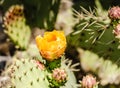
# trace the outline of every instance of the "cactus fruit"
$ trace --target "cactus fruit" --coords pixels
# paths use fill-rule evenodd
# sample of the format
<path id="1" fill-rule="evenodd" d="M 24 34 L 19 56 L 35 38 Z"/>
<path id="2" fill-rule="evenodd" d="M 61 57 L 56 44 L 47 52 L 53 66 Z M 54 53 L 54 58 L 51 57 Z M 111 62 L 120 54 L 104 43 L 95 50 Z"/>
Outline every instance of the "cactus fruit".
<path id="1" fill-rule="evenodd" d="M 31 32 L 30 27 L 26 24 L 26 20 L 24 14 L 24 9 L 22 5 L 13 5 L 13 7 L 12 5 L 6 13 L 5 12 L 4 20 L 4 24 L 5 30 L 4 30 L 5 32 L 10 38 L 13 42 L 14 44 L 15 42 L 16 47 L 22 49 L 26 49 L 28 45 L 31 34 Z"/>

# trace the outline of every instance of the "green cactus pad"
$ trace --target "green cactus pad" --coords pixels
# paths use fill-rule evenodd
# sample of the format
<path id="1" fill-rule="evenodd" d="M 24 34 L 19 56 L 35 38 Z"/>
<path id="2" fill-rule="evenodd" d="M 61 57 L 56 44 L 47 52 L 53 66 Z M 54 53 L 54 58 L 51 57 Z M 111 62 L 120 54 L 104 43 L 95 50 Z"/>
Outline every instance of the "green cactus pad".
<path id="1" fill-rule="evenodd" d="M 120 74 L 120 67 L 119 67 L 115 64 L 113 63 L 109 60 L 105 60 L 102 58 L 98 57 L 98 55 L 92 52 L 88 51 L 82 51 L 81 53 L 81 50 L 79 50 L 80 54 L 80 58 L 81 64 L 83 69 L 88 72 L 89 71 L 95 72 L 95 74 L 98 74 L 99 79 L 100 77 L 100 82 L 102 85 L 113 84 L 119 84 L 120 82 L 120 78 L 119 80 Z M 89 60 L 89 64 L 88 62 Z"/>
<path id="2" fill-rule="evenodd" d="M 21 59 L 19 60 L 15 58 L 12 58 L 15 60 L 13 65 L 11 66 L 11 70 L 10 74 L 11 74 L 12 87 L 19 88 L 49 88 L 49 84 L 50 84 L 48 80 L 48 76 L 52 73 L 50 73 L 45 69 L 40 69 L 38 65 L 35 61 L 36 60 L 25 59 Z M 59 87 L 62 88 L 77 88 L 78 85 L 77 85 L 75 76 L 72 70 L 72 68 L 71 61 L 62 59 L 61 67 L 63 70 L 64 68 L 67 73 L 68 77 L 67 76 L 67 81 L 64 86 Z M 76 65 L 73 65 L 73 67 L 74 69 Z"/>
<path id="3" fill-rule="evenodd" d="M 30 27 L 26 24 L 26 20 L 24 16 L 23 10 L 23 6 L 18 5 L 15 5 L 11 6 L 7 12 L 5 14 L 4 18 L 4 22 L 5 30 L 4 30 L 5 32 L 10 38 L 13 42 L 14 43 L 15 43 L 17 48 L 24 49 L 26 49 L 28 45 L 31 34 L 31 32 Z"/>
<path id="4" fill-rule="evenodd" d="M 44 70 L 40 69 L 37 65 L 34 60 L 22 59 L 22 61 L 20 60 L 16 60 L 14 65 L 12 69 L 13 70 L 12 77 L 12 82 L 14 87 L 17 88 L 49 88 L 48 85 L 49 85 L 48 81 L 46 77 L 47 72 Z"/>
<path id="5" fill-rule="evenodd" d="M 115 62 L 119 59 L 120 49 L 118 48 L 120 44 L 119 45 L 119 40 L 115 38 L 114 34 L 113 33 L 114 28 L 112 26 L 110 23 L 109 19 L 106 14 L 108 13 L 104 13 L 106 17 L 106 19 L 103 19 L 102 15 L 96 15 L 96 11 L 94 14 L 94 12 L 90 12 L 86 10 L 83 8 L 82 8 L 83 10 L 83 14 L 82 12 L 78 14 L 79 23 L 75 25 L 74 30 L 74 32 L 70 34 L 67 38 L 68 39 L 68 43 L 70 43 L 70 45 L 77 47 L 79 47 L 85 50 L 89 50 L 97 54 L 101 57 L 103 57 L 107 59 L 111 59 L 114 63 Z M 83 17 L 80 17 L 81 16 Z M 106 21 L 108 22 L 105 22 Z"/>

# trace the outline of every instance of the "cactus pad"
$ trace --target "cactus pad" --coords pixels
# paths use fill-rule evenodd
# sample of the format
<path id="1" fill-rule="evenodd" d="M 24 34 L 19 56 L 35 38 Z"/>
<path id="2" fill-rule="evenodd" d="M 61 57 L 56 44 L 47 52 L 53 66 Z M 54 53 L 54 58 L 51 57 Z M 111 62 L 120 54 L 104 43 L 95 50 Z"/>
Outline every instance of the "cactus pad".
<path id="1" fill-rule="evenodd" d="M 22 61 L 18 60 L 16 60 L 14 65 L 12 69 L 13 70 L 12 79 L 13 86 L 16 88 L 42 88 L 40 87 L 45 88 L 49 88 L 48 86 L 49 84 L 47 80 L 46 75 L 47 74 L 45 70 L 40 69 L 37 65 L 34 60 L 22 59 Z"/>
<path id="2" fill-rule="evenodd" d="M 4 20 L 5 32 L 16 45 L 16 47 L 21 49 L 25 49 L 27 48 L 31 33 L 30 27 L 26 24 L 26 18 L 25 20 L 23 9 L 24 11 L 23 6 L 19 5 L 13 5 L 13 7 L 12 5 L 6 13 L 5 12 Z"/>
<path id="3" fill-rule="evenodd" d="M 114 29 L 111 25 L 109 20 L 110 20 L 107 16 L 106 19 L 103 19 L 103 17 L 98 15 L 95 14 L 97 13 L 90 12 L 86 10 L 83 8 L 82 7 L 83 11 L 83 15 L 82 12 L 77 16 L 79 16 L 79 20 L 80 20 L 78 24 L 76 24 L 74 32 L 69 35 L 68 38 L 68 43 L 69 43 L 74 46 L 76 47 L 80 47 L 85 50 L 89 50 L 97 54 L 101 57 L 103 57 L 107 59 L 111 59 L 114 62 L 119 59 L 119 57 L 120 49 L 118 48 L 120 44 L 119 45 L 119 40 L 115 38 L 114 34 L 113 33 L 113 29 Z M 108 13 L 104 13 L 106 17 L 106 15 Z"/>
<path id="4" fill-rule="evenodd" d="M 19 88 L 42 88 L 40 87 L 45 88 L 50 88 L 50 82 L 47 80 L 49 80 L 48 77 L 51 73 L 47 71 L 48 70 L 44 67 L 46 66 L 43 66 L 37 65 L 42 62 L 37 63 L 39 62 L 36 63 L 36 60 L 25 59 L 21 59 L 19 60 L 15 58 L 13 58 L 15 61 L 13 65 L 11 67 L 11 72 L 10 70 L 12 85 L 12 87 Z M 79 64 L 73 65 L 71 65 L 71 61 L 62 59 L 61 67 L 59 68 L 64 69 L 65 69 L 66 72 L 68 76 L 67 79 L 67 81 L 64 86 L 60 86 L 59 88 L 77 88 L 78 84 L 77 86 L 75 75 L 74 77 L 73 69 Z M 42 65 L 44 65 L 43 63 Z"/>
<path id="5" fill-rule="evenodd" d="M 101 79 L 100 81 L 102 85 L 113 84 L 119 84 L 120 82 L 120 78 L 119 80 L 120 74 L 120 67 L 119 67 L 115 64 L 114 64 L 109 60 L 105 60 L 102 58 L 101 58 L 96 54 L 92 52 L 88 51 L 82 51 L 82 53 L 79 49 L 80 55 L 81 53 L 80 58 L 82 67 L 85 71 L 89 71 L 96 72 L 94 73 L 99 75 L 97 76 Z M 89 64 L 88 62 L 89 60 Z"/>

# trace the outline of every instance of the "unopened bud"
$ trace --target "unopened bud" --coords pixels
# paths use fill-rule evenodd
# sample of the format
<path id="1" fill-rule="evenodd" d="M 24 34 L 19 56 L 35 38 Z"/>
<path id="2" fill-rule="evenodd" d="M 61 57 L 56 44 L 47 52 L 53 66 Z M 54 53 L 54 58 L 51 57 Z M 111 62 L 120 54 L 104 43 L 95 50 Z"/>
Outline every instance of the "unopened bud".
<path id="1" fill-rule="evenodd" d="M 113 7 L 108 11 L 108 15 L 110 19 L 120 19 L 120 7 L 119 6 L 115 6 Z"/>
<path id="2" fill-rule="evenodd" d="M 61 82 L 66 81 L 67 77 L 67 72 L 66 74 L 65 70 L 58 68 L 57 68 L 53 70 L 52 76 L 57 82 Z"/>
<path id="3" fill-rule="evenodd" d="M 84 77 L 83 78 L 81 84 L 82 82 L 82 88 L 95 88 L 95 87 L 98 83 L 96 81 L 96 77 L 95 79 L 92 75 L 88 75 Z"/>

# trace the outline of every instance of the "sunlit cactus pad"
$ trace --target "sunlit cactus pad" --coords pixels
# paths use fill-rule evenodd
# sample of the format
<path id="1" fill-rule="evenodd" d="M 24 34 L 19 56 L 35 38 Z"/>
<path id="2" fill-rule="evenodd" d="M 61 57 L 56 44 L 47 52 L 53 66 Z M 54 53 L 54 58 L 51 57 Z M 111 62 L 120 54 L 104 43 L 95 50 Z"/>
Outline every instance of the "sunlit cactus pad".
<path id="1" fill-rule="evenodd" d="M 15 60 L 13 66 L 12 64 L 10 75 L 11 73 L 11 80 L 12 84 L 11 87 L 20 88 L 50 88 L 50 83 L 47 78 L 48 78 L 48 77 L 51 73 L 46 70 L 48 69 L 46 69 L 44 64 L 41 63 L 41 65 L 38 65 L 38 62 L 35 62 L 38 60 L 23 59 L 19 60 L 15 58 L 12 58 Z M 76 83 L 76 79 L 73 72 L 74 71 L 78 69 L 75 69 L 75 65 L 76 67 L 78 64 L 71 65 L 72 62 L 67 59 L 66 60 L 62 59 L 61 62 L 62 60 L 61 67 L 59 68 L 64 69 L 65 69 L 66 73 L 67 71 L 68 78 L 67 76 L 67 81 L 64 86 L 60 86 L 59 88 L 77 88 L 78 86 L 77 81 Z"/>
<path id="2" fill-rule="evenodd" d="M 95 73 L 96 74 L 98 74 L 99 79 L 100 77 L 100 82 L 102 85 L 113 84 L 119 84 L 120 82 L 120 67 L 119 67 L 114 63 L 113 63 L 109 60 L 105 60 L 102 58 L 101 58 L 96 54 L 87 50 L 85 51 L 83 51 L 79 49 L 79 51 L 81 55 L 80 54 L 80 59 L 82 67 L 86 72 L 91 71 Z M 89 64 L 88 62 L 89 60 Z"/>
<path id="3" fill-rule="evenodd" d="M 24 59 L 23 58 L 21 62 L 21 60 L 16 60 L 14 65 L 12 69 L 13 71 L 12 75 L 11 73 L 12 79 L 13 87 L 18 88 L 49 88 L 48 86 L 49 84 L 47 78 L 46 79 L 46 74 L 47 74 L 45 70 L 42 69 L 37 66 L 36 61 L 32 60 Z"/>
<path id="4" fill-rule="evenodd" d="M 30 27 L 26 24 L 26 20 L 24 16 L 24 9 L 22 5 L 13 5 L 13 7 L 12 5 L 6 13 L 5 12 L 4 20 L 5 32 L 16 45 L 17 48 L 26 49 L 28 45 L 31 33 Z"/>

